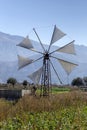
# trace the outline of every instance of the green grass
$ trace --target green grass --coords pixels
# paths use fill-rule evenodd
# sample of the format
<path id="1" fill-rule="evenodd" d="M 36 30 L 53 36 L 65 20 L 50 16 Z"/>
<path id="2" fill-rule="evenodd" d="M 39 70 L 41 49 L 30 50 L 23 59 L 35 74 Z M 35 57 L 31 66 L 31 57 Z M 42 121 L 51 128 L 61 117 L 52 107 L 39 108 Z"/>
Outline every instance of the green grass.
<path id="1" fill-rule="evenodd" d="M 70 88 L 68 87 L 52 87 L 52 93 L 58 93 L 69 92 L 70 90 Z"/>
<path id="2" fill-rule="evenodd" d="M 69 87 L 57 87 L 53 86 L 51 92 L 53 93 L 51 94 L 63 93 L 68 92 L 72 89 Z M 40 89 L 37 89 L 36 93 L 40 95 Z"/>

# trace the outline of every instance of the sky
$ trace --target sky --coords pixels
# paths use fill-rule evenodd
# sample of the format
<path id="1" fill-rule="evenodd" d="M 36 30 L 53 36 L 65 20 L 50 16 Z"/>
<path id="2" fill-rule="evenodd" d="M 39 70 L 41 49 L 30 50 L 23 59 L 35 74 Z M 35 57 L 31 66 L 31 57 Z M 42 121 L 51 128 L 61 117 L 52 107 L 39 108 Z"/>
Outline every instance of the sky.
<path id="1" fill-rule="evenodd" d="M 55 25 L 65 33 L 66 33 L 69 38 L 75 40 L 75 42 L 76 44 L 85 45 L 87 46 L 87 5 L 87 0 L 0 0 L 0 31 L 6 33 L 14 35 L 18 35 L 23 36 L 30 35 L 30 32 L 31 34 L 33 28 L 37 29 L 45 28 L 49 30 L 52 30 L 54 25 Z M 47 39 L 47 35 L 42 31 L 45 35 L 46 36 L 45 39 Z M 46 31 L 45 31 L 46 33 L 48 32 Z"/>

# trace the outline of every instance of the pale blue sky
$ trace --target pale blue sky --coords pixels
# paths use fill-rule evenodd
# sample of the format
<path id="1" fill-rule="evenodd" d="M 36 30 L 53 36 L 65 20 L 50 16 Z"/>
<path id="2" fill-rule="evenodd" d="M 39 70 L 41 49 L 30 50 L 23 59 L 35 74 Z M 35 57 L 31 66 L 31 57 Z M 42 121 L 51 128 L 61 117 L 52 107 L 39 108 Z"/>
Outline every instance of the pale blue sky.
<path id="1" fill-rule="evenodd" d="M 50 26 L 50 27 L 56 24 L 62 31 L 68 34 L 71 38 L 72 39 L 76 41 L 76 44 L 83 44 L 87 45 L 87 0 L 0 0 L 0 31 L 11 34 L 16 35 L 26 36 L 31 31 L 33 27 L 46 27 Z"/>

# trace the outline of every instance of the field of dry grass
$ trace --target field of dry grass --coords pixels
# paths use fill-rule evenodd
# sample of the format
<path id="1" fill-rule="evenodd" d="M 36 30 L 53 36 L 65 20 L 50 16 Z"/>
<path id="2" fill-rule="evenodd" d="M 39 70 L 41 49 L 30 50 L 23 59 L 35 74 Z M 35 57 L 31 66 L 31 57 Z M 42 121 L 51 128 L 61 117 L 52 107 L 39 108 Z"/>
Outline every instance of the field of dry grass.
<path id="1" fill-rule="evenodd" d="M 46 120 L 48 120 L 49 116 L 52 116 L 52 120 L 58 113 L 58 117 L 56 117 L 56 121 L 59 121 L 59 116 L 62 120 L 62 118 L 67 118 L 66 123 L 68 119 L 67 114 L 71 115 L 76 113 L 77 111 L 77 115 L 78 115 L 82 112 L 79 112 L 85 107 L 86 109 L 87 103 L 87 96 L 86 92 L 82 92 L 79 90 L 77 91 L 71 91 L 67 93 L 61 93 L 53 94 L 48 97 L 40 97 L 39 95 L 35 96 L 32 96 L 26 95 L 20 99 L 19 100 L 18 102 L 13 101 L 11 102 L 7 101 L 3 99 L 0 99 L 0 121 L 1 125 L 0 128 L 4 128 L 4 125 L 6 130 L 10 130 L 10 126 L 14 121 L 13 119 L 19 118 L 24 124 L 25 127 L 25 124 L 27 129 L 28 127 L 26 123 L 30 120 L 31 124 L 31 129 L 29 130 L 33 130 L 37 128 L 38 127 L 38 129 L 36 130 L 41 130 L 38 125 L 36 128 L 35 126 L 38 124 L 33 124 L 35 121 L 36 115 L 39 119 L 40 117 L 40 121 L 38 118 L 38 121 L 42 123 L 43 113 L 46 117 Z M 56 124 L 54 125 L 53 123 L 52 130 L 57 130 L 57 129 L 53 129 L 57 127 L 57 125 L 58 125 L 58 129 L 61 128 L 59 125 L 54 122 Z M 7 125 L 6 127 L 3 123 L 4 121 L 7 122 L 9 129 L 7 129 Z M 18 130 L 22 130 L 22 127 L 23 123 Z M 17 129 L 19 126 L 19 122 L 17 122 Z M 16 130 L 16 126 L 14 124 L 14 129 L 12 130 Z M 34 126 L 35 128 L 32 128 L 32 123 Z M 64 126 L 61 127 L 64 128 L 66 130 Z M 40 126 L 41 129 L 43 127 L 41 126 Z M 70 117 L 68 118 L 70 118 L 69 120 L 72 118 Z M 62 122 L 61 121 L 61 126 L 62 124 Z M 82 118 L 82 117 L 83 116 L 79 117 Z M 80 128 L 80 127 L 81 126 L 77 127 Z M 54 113 L 56 114 L 51 114 Z M 76 114 L 75 117 L 76 119 Z M 81 120 L 83 123 L 82 119 Z M 74 111 L 75 113 L 73 113 Z M 64 114 L 65 112 L 66 114 Z M 10 123 L 9 121 L 10 119 Z M 79 123 L 78 125 L 80 125 Z M 26 128 L 25 130 L 27 130 Z M 48 128 L 47 130 L 49 130 Z M 87 111 L 86 112 L 87 114 Z M 61 115 L 62 114 L 64 115 Z M 84 121 L 84 118 L 83 119 Z M 49 123 L 48 124 L 49 126 Z M 73 127 L 74 129 L 74 126 Z M 23 128 L 24 130 L 24 127 Z"/>
<path id="2" fill-rule="evenodd" d="M 32 96 L 26 95 L 20 99 L 19 100 L 17 103 L 14 101 L 10 102 L 5 100 L 6 99 L 0 99 L 0 121 L 6 118 L 11 116 L 11 117 L 17 114 L 21 114 L 21 112 L 28 112 L 26 111 L 33 112 L 38 112 L 49 111 L 47 112 L 52 111 L 56 111 L 54 110 L 58 111 L 65 108 L 70 107 L 78 107 L 84 105 L 86 105 L 87 103 L 87 94 L 85 92 L 77 91 L 72 91 L 68 93 L 65 93 L 53 94 L 48 97 L 40 97 L 39 95 L 35 96 Z"/>

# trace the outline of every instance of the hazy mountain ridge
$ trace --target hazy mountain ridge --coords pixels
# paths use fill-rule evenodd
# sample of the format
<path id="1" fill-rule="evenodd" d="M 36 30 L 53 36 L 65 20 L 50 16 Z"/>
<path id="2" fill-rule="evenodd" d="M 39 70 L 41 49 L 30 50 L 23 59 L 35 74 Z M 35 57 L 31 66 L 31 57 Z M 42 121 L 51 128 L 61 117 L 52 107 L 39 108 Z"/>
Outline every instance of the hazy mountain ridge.
<path id="1" fill-rule="evenodd" d="M 23 37 L 19 36 L 11 35 L 0 32 L 0 82 L 6 82 L 6 80 L 10 77 L 14 77 L 19 81 L 24 81 L 22 80 L 26 79 L 28 80 L 27 76 L 36 70 L 42 65 L 42 61 L 38 62 L 34 64 L 32 64 L 20 70 L 18 70 L 18 62 L 17 55 L 19 54 L 23 56 L 29 57 L 33 57 L 31 58 L 35 59 L 40 56 L 35 54 L 38 54 L 33 52 L 26 49 L 24 49 L 20 47 L 16 46 L 16 45 L 22 41 Z M 74 78 L 79 76 L 82 77 L 87 76 L 87 46 L 79 45 L 75 45 L 76 55 L 76 56 L 69 55 L 65 54 L 57 53 L 57 51 L 54 55 L 67 60 L 72 61 L 76 63 L 78 63 L 78 65 L 68 77 L 69 81 L 69 82 Z M 67 76 L 64 70 L 56 60 L 53 60 L 53 61 L 55 68 L 57 63 L 58 65 L 58 67 L 56 69 L 60 77 L 63 82 L 63 83 L 67 83 Z M 34 41 L 32 41 L 33 45 L 36 49 L 41 51 L 42 49 L 39 43 Z M 58 80 L 52 69 L 52 79 L 54 83 L 58 83 Z M 52 50 L 55 50 L 56 48 L 56 46 L 54 46 L 53 45 Z M 46 44 L 45 47 L 48 47 Z M 31 68 L 32 66 L 32 70 Z"/>

